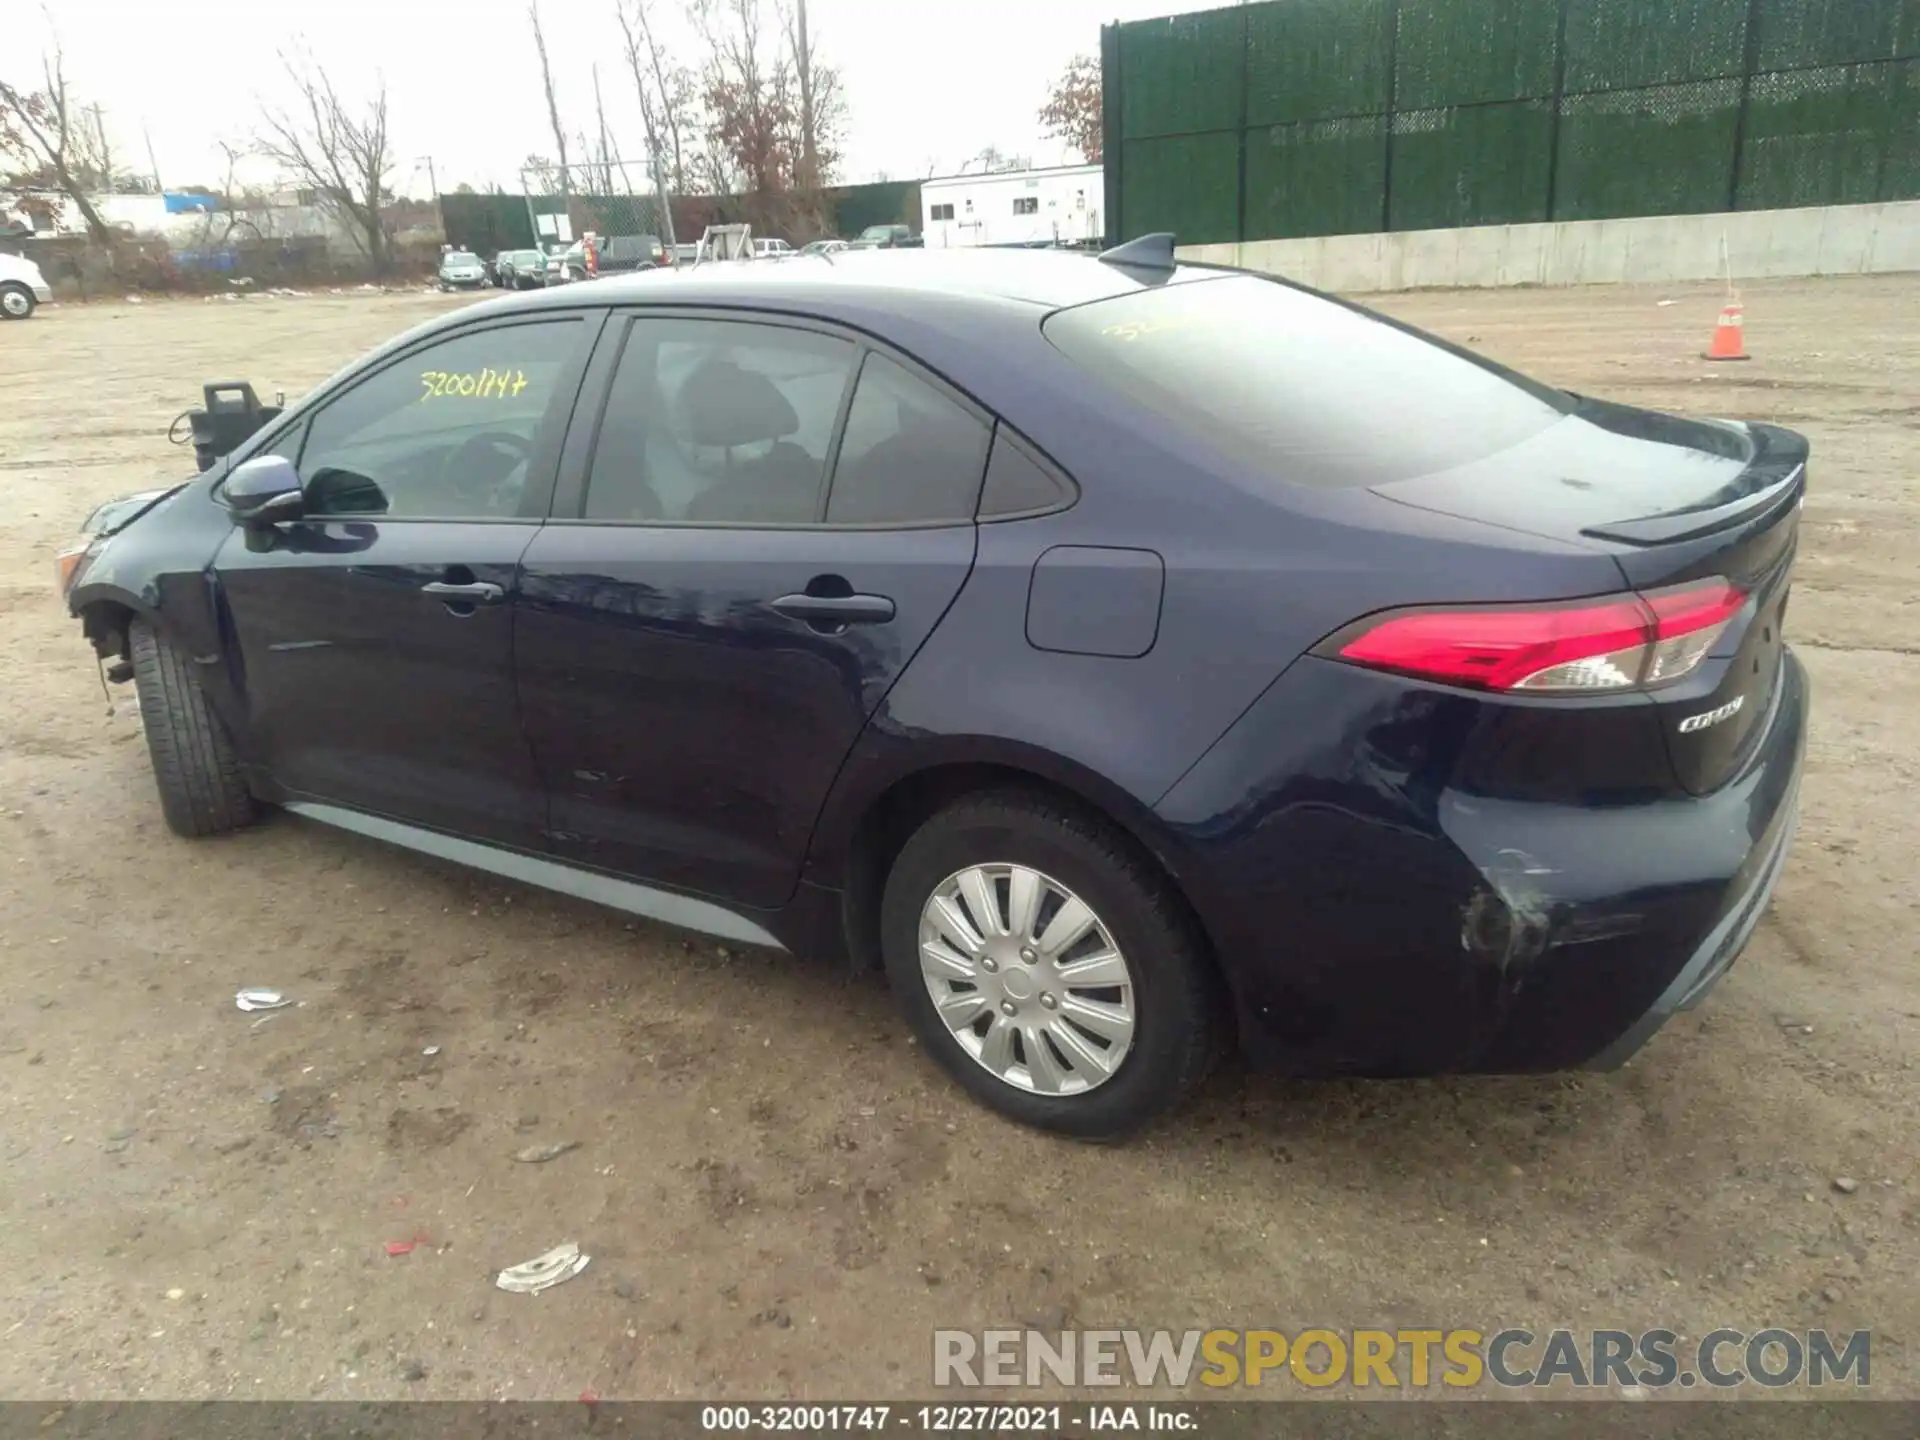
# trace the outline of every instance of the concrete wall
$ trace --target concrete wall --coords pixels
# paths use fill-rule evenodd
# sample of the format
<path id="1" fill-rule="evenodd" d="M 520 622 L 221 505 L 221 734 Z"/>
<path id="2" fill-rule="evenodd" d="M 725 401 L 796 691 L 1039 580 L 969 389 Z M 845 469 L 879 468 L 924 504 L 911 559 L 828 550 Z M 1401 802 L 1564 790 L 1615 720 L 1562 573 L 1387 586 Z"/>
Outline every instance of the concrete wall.
<path id="1" fill-rule="evenodd" d="M 1760 278 L 1920 270 L 1920 200 L 1866 205 L 1549 223 L 1274 240 L 1180 247 L 1179 257 L 1276 273 L 1320 289 L 1346 293 L 1431 288 L 1669 282 L 1720 278 L 1729 264 L 1735 282 Z"/>

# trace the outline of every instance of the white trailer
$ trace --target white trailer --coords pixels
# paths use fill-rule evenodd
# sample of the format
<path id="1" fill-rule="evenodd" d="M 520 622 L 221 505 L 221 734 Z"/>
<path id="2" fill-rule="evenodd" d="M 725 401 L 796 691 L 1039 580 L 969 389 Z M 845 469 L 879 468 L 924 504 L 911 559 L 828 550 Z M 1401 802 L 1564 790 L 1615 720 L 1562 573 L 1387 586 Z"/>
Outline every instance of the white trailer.
<path id="1" fill-rule="evenodd" d="M 921 182 L 922 231 L 926 248 L 1020 245 L 1098 241 L 1102 238 L 1103 167 L 1097 164 L 936 178 Z"/>

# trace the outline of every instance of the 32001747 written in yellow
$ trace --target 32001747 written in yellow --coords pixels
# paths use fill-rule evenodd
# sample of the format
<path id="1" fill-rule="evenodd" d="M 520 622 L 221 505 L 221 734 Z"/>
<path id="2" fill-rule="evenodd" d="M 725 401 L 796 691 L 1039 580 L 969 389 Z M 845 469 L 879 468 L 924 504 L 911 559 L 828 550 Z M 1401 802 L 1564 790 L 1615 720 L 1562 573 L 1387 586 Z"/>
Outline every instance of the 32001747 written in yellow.
<path id="1" fill-rule="evenodd" d="M 515 398 L 528 386 L 529 380 L 521 369 L 497 370 L 487 368 L 477 372 L 422 371 L 420 375 L 423 391 L 419 401 L 424 402 L 438 398 Z"/>

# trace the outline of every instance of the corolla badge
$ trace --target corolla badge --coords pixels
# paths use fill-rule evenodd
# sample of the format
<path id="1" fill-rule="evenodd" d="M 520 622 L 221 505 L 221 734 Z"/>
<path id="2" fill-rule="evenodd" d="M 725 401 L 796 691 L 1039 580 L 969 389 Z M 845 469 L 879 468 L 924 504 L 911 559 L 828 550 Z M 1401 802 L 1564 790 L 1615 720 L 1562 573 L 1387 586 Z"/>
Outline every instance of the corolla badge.
<path id="1" fill-rule="evenodd" d="M 1678 731 L 1683 734 L 1695 733 L 1727 720 L 1740 711 L 1744 704 L 1744 694 L 1714 709 L 1687 717 L 1678 724 Z"/>

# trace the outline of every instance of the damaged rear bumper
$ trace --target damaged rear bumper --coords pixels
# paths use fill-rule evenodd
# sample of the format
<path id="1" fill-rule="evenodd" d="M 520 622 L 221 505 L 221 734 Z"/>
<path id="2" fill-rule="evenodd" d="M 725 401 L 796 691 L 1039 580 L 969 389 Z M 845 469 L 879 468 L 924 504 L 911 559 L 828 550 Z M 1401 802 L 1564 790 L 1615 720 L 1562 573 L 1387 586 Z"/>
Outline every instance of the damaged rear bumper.
<path id="1" fill-rule="evenodd" d="M 1771 899 L 1797 827 L 1799 781 L 1804 756 L 1808 695 L 1805 670 L 1789 651 L 1761 742 L 1733 782 L 1708 796 L 1593 814 L 1591 830 L 1569 851 L 1553 846 L 1564 875 L 1519 899 L 1542 927 L 1539 947 L 1515 976 L 1512 1000 L 1474 1068 L 1495 1071 L 1618 1067 L 1632 1057 L 1674 1014 L 1697 1005 L 1740 956 Z M 1498 827 L 1508 838 L 1526 831 L 1518 820 Z"/>
<path id="2" fill-rule="evenodd" d="M 1618 1066 L 1676 1013 L 1697 1003 L 1737 958 L 1759 921 L 1782 871 L 1794 829 L 1810 699 L 1804 668 L 1787 650 L 1767 722 L 1738 776 L 1712 794 L 1584 802 L 1496 800 L 1447 784 L 1422 791 L 1420 774 L 1402 769 L 1361 791 L 1327 780 L 1334 758 L 1286 759 L 1297 778 L 1229 813 L 1177 831 L 1181 843 L 1203 852 L 1183 879 L 1233 989 L 1243 1049 L 1255 1064 L 1302 1074 L 1528 1073 Z M 1339 757 L 1366 705 L 1343 697 L 1368 682 L 1332 675 L 1313 677 L 1328 757 Z M 1159 809 L 1176 826 L 1183 797 L 1176 791 Z M 1261 742 L 1284 746 L 1288 735 L 1276 725 Z"/>

